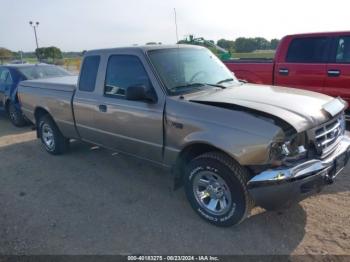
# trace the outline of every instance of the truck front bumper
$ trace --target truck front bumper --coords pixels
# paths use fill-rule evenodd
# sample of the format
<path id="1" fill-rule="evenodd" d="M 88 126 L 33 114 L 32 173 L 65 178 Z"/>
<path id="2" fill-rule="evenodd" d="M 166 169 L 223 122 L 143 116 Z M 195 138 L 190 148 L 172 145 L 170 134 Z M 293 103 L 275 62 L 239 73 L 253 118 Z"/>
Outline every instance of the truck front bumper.
<path id="1" fill-rule="evenodd" d="M 284 207 L 299 201 L 312 194 L 320 191 L 324 185 L 332 183 L 337 175 L 342 172 L 350 157 L 350 138 L 343 135 L 337 147 L 332 154 L 321 160 L 319 159 L 308 160 L 294 166 L 277 168 L 265 171 L 253 177 L 248 183 L 248 190 L 258 206 L 261 206 L 267 209 L 275 209 Z"/>

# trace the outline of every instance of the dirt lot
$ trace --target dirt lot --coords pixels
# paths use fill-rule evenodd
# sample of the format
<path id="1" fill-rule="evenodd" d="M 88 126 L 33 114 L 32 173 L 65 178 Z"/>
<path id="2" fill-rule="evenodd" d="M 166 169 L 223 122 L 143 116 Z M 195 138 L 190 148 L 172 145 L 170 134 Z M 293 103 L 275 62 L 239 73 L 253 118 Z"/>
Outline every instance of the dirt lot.
<path id="1" fill-rule="evenodd" d="M 44 152 L 30 128 L 19 129 L 12 126 L 5 118 L 4 114 L 0 112 L 0 253 L 4 254 L 128 254 L 132 253 L 163 254 L 319 254 L 350 254 L 350 178 L 349 169 L 340 177 L 335 184 L 326 188 L 322 193 L 280 213 L 274 212 L 266 212 L 259 208 L 255 208 L 251 217 L 238 226 L 225 229 L 214 227 L 201 220 L 191 209 L 182 190 L 173 191 L 171 177 L 161 169 L 149 165 L 102 149 L 93 149 L 89 146 L 78 142 L 73 143 L 71 151 L 67 155 L 55 157 Z"/>

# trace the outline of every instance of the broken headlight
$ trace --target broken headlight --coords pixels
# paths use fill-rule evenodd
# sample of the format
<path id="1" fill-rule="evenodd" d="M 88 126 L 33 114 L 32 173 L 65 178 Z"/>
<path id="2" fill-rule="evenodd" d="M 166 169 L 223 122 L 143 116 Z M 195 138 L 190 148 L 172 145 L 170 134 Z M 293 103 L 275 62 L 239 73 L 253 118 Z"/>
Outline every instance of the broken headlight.
<path id="1" fill-rule="evenodd" d="M 306 157 L 307 153 L 306 140 L 306 133 L 298 133 L 290 138 L 283 141 L 275 141 L 270 144 L 270 161 L 276 165 L 280 165 L 284 162 L 291 162 L 299 160 Z"/>

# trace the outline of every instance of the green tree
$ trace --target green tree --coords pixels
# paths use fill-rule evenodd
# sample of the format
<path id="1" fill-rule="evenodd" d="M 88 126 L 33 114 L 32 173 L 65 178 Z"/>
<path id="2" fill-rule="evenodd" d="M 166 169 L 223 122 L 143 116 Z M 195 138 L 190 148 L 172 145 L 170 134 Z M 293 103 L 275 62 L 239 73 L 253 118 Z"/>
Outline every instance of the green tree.
<path id="1" fill-rule="evenodd" d="M 38 60 L 47 59 L 46 57 L 45 50 L 47 48 L 37 48 L 35 51 L 36 57 L 37 55 Z"/>
<path id="2" fill-rule="evenodd" d="M 270 48 L 274 50 L 277 49 L 278 45 L 280 41 L 279 39 L 272 39 L 270 42 Z"/>
<path id="3" fill-rule="evenodd" d="M 0 60 L 2 65 L 4 62 L 4 61 L 12 59 L 13 55 L 13 53 L 9 50 L 5 48 L 0 47 Z"/>
<path id="4" fill-rule="evenodd" d="M 61 59 L 62 57 L 62 53 L 60 49 L 56 47 L 52 46 L 51 47 L 47 47 L 37 48 L 35 52 L 36 52 L 37 57 L 41 60 L 45 59 L 47 60 L 52 59 L 54 63 L 56 61 L 54 60 Z"/>
<path id="5" fill-rule="evenodd" d="M 229 51 L 231 51 L 235 50 L 235 41 L 231 40 L 221 39 L 217 41 L 217 45 Z"/>
<path id="6" fill-rule="evenodd" d="M 252 38 L 248 38 L 240 37 L 238 38 L 237 38 L 235 42 L 235 46 L 236 52 L 251 52 L 257 49 L 257 46 L 256 41 Z"/>
<path id="7" fill-rule="evenodd" d="M 270 42 L 264 38 L 260 37 L 255 37 L 254 39 L 256 46 L 256 50 L 265 50 L 270 49 Z"/>
<path id="8" fill-rule="evenodd" d="M 48 58 L 52 58 L 54 62 L 55 60 L 56 59 L 61 59 L 62 57 L 62 53 L 60 49 L 56 47 L 52 46 L 46 49 L 46 57 Z"/>

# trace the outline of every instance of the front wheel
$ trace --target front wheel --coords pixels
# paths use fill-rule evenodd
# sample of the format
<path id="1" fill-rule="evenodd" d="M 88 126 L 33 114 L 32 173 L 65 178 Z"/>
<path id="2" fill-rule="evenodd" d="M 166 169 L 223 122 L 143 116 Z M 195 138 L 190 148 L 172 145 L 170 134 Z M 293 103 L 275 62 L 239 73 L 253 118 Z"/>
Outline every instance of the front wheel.
<path id="1" fill-rule="evenodd" d="M 47 115 L 40 118 L 38 126 L 39 130 L 40 137 L 43 145 L 47 152 L 54 155 L 58 155 L 63 153 L 67 151 L 69 147 L 69 139 L 65 138 L 60 131 L 52 119 Z"/>
<path id="2" fill-rule="evenodd" d="M 27 123 L 27 122 L 21 110 L 17 108 L 13 102 L 10 102 L 8 106 L 8 116 L 13 125 L 14 125 L 18 127 L 22 127 L 26 125 Z"/>
<path id="3" fill-rule="evenodd" d="M 231 226 L 239 223 L 245 219 L 253 206 L 253 202 L 246 188 L 247 180 L 249 176 L 248 172 L 231 158 L 219 152 L 210 152 L 199 156 L 190 162 L 186 168 L 185 181 L 185 189 L 187 197 L 192 207 L 200 217 L 213 224 L 224 227 Z"/>

